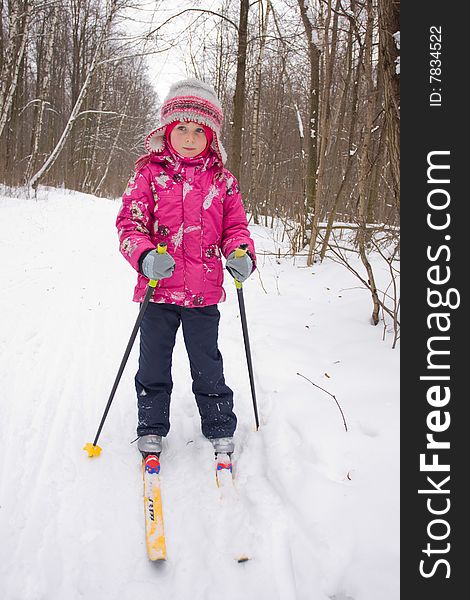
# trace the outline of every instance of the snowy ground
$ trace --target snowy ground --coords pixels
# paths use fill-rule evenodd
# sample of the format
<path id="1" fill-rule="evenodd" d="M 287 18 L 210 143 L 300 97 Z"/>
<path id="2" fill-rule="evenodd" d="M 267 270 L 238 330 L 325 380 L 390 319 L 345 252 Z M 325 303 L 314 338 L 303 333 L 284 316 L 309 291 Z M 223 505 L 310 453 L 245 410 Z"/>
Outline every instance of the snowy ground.
<path id="1" fill-rule="evenodd" d="M 138 310 L 130 300 L 136 276 L 118 252 L 114 221 L 120 203 L 53 189 L 41 191 L 39 200 L 0 197 L 2 233 L 0 240 L 0 367 L 0 599 L 5 600 L 135 600 L 142 597 L 177 600 L 398 600 L 399 596 L 399 353 L 391 348 L 391 337 L 382 342 L 382 328 L 370 326 L 370 298 L 347 270 L 331 261 L 309 268 L 300 260 L 259 257 L 259 272 L 244 287 L 262 428 L 255 430 L 236 293 L 227 275 L 228 302 L 221 305 L 220 347 L 224 357 L 226 380 L 235 392 L 235 408 L 238 415 L 236 466 L 237 501 L 229 519 L 215 487 L 211 445 L 201 435 L 196 405 L 192 397 L 188 363 L 180 333 L 175 347 L 171 430 L 162 455 L 162 480 L 168 562 L 154 565 L 147 560 L 144 539 L 140 459 L 134 443 L 136 414 L 133 381 L 138 358 L 135 345 L 100 440 L 102 456 L 91 461 L 81 449 L 94 435 Z M 252 230 L 258 250 L 276 250 L 272 231 L 255 225 Z M 300 373 L 336 396 L 346 416 L 348 433 L 333 399 L 297 374 Z M 253 559 L 240 565 L 234 560 L 239 551 L 247 552 Z"/>

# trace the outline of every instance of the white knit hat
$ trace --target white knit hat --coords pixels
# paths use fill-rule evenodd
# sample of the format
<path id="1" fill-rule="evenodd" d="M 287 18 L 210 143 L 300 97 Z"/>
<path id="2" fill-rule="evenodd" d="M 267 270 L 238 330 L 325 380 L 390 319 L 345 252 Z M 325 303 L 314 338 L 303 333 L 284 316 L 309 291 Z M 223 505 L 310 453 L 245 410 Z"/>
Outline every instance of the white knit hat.
<path id="1" fill-rule="evenodd" d="M 148 152 L 161 152 L 164 146 L 164 137 L 167 124 L 177 121 L 188 121 L 200 123 L 211 128 L 214 134 L 211 146 L 223 164 L 226 162 L 227 157 L 226 152 L 220 140 L 221 129 L 223 121 L 223 113 L 221 105 L 213 88 L 207 84 L 194 78 L 190 78 L 177 82 L 172 85 L 160 111 L 160 125 L 145 138 L 145 147 Z"/>

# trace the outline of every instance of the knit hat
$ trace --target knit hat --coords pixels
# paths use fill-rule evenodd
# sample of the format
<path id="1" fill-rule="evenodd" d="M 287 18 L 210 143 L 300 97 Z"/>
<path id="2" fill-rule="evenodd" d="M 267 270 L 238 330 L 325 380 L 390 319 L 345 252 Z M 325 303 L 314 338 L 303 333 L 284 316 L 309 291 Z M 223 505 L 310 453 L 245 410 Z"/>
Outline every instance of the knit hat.
<path id="1" fill-rule="evenodd" d="M 223 113 L 221 105 L 213 88 L 209 85 L 194 78 L 190 78 L 175 83 L 171 86 L 168 94 L 163 103 L 160 113 L 160 125 L 146 137 L 144 144 L 147 151 L 158 153 L 163 151 L 166 126 L 174 122 L 186 121 L 196 122 L 211 128 L 213 135 L 211 146 L 222 163 L 226 162 L 227 156 L 224 148 L 220 140 L 221 129 L 223 121 Z"/>

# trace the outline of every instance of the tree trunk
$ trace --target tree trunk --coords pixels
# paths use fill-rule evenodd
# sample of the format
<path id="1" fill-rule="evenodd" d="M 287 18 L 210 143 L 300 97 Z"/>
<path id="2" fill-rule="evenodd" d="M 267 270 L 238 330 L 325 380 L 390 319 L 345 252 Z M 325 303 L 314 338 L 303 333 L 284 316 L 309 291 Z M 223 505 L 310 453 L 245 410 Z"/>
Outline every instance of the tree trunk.
<path id="1" fill-rule="evenodd" d="M 394 198 L 398 210 L 400 206 L 400 97 L 399 76 L 396 71 L 396 60 L 398 56 L 398 49 L 393 35 L 400 30 L 400 0 L 382 0 L 378 2 L 379 22 L 379 48 L 383 79 L 385 112 L 385 122 L 387 134 L 387 143 L 393 187 Z"/>
<path id="2" fill-rule="evenodd" d="M 260 15 L 259 29 L 260 35 L 260 43 L 258 55 L 255 67 L 255 78 L 253 97 L 253 103 L 251 125 L 251 160 L 249 197 L 254 223 L 259 224 L 257 191 L 259 179 L 260 153 L 259 150 L 259 117 L 260 107 L 262 75 L 262 63 L 264 52 L 269 15 L 271 4 L 269 0 L 268 0 L 265 15 L 262 1 L 259 5 Z"/>
<path id="3" fill-rule="evenodd" d="M 364 72 L 366 95 L 366 117 L 364 125 L 364 133 L 359 153 L 359 163 L 358 186 L 359 190 L 358 219 L 359 224 L 358 235 L 359 254 L 367 272 L 373 302 L 372 321 L 374 325 L 378 325 L 380 305 L 372 267 L 368 259 L 366 246 L 367 238 L 367 210 L 369 199 L 370 188 L 367 184 L 370 167 L 369 151 L 371 140 L 371 132 L 373 121 L 375 104 L 372 68 L 373 23 L 374 17 L 373 0 L 367 0 L 366 4 L 368 12 L 364 56 Z"/>
<path id="4" fill-rule="evenodd" d="M 316 208 L 314 216 L 309 246 L 308 264 L 313 264 L 318 231 L 318 224 L 321 216 L 320 211 L 322 201 L 323 191 L 326 186 L 325 182 L 326 172 L 326 162 L 329 143 L 331 105 L 330 101 L 334 62 L 336 51 L 338 20 L 337 12 L 335 13 L 333 21 L 331 48 L 329 42 L 330 35 L 331 7 L 331 0 L 327 1 L 327 15 L 325 24 L 324 45 L 323 55 L 324 57 L 324 83 L 322 86 L 322 107 L 320 119 L 319 134 L 320 145 L 319 146 L 319 159 L 316 194 Z"/>
<path id="5" fill-rule="evenodd" d="M 105 94 L 108 83 L 108 75 L 109 71 L 108 66 L 104 64 L 103 73 L 101 77 L 100 93 L 98 103 L 98 114 L 93 117 L 96 119 L 96 125 L 93 126 L 93 133 L 90 140 L 92 147 L 90 160 L 85 165 L 86 169 L 81 188 L 90 193 L 94 185 L 92 180 L 93 176 L 96 172 L 96 160 L 103 120 L 103 113 L 105 102 Z"/>
<path id="6" fill-rule="evenodd" d="M 249 5 L 249 0 L 240 0 L 240 11 L 238 32 L 237 71 L 234 99 L 231 154 L 230 161 L 231 171 L 239 181 L 241 172 L 242 146 L 242 140 L 244 116 L 245 100 L 246 68 L 247 40 L 247 36 Z"/>
<path id="7" fill-rule="evenodd" d="M 302 20 L 307 38 L 310 70 L 309 87 L 309 113 L 308 118 L 309 124 L 307 142 L 306 207 L 306 212 L 311 214 L 311 235 L 310 239 L 317 234 L 314 222 L 315 216 L 318 212 L 316 188 L 317 182 L 317 154 L 319 95 L 320 52 L 315 43 L 313 37 L 313 26 L 308 15 L 307 6 L 305 0 L 298 0 Z M 310 250 L 307 262 L 309 266 L 313 262 Z"/>

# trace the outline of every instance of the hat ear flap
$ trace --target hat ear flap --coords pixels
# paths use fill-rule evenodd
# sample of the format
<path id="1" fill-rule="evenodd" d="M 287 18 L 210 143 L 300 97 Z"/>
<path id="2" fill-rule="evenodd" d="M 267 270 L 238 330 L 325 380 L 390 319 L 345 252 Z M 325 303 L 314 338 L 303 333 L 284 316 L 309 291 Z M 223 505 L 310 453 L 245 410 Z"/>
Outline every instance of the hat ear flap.
<path id="1" fill-rule="evenodd" d="M 144 144 L 145 147 L 148 152 L 154 152 L 158 153 L 162 151 L 164 147 L 164 141 L 165 133 L 167 126 L 166 124 L 160 126 L 156 129 L 151 132 L 146 138 Z"/>

